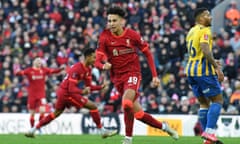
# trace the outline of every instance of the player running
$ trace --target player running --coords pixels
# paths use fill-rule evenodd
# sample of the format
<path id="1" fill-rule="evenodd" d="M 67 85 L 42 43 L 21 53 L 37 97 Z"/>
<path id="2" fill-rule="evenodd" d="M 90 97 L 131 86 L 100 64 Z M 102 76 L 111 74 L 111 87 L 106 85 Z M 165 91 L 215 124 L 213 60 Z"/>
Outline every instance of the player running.
<path id="1" fill-rule="evenodd" d="M 146 57 L 153 76 L 152 80 L 153 86 L 159 86 L 160 82 L 159 78 L 157 76 L 156 68 L 154 64 L 153 57 L 149 48 L 148 43 L 143 40 L 139 34 L 139 33 L 131 29 L 123 27 L 123 23 L 125 12 L 122 8 L 118 7 L 111 7 L 107 12 L 107 19 L 108 23 L 107 28 L 102 32 L 100 36 L 97 50 L 96 61 L 95 65 L 99 68 L 106 70 L 110 70 L 110 77 L 116 88 L 122 97 L 122 107 L 124 111 L 125 133 L 125 137 L 122 144 L 132 144 L 132 138 L 134 118 L 153 127 L 160 129 L 166 132 L 175 139 L 177 140 L 179 136 L 177 132 L 170 127 L 167 123 L 159 121 L 146 112 L 144 112 L 138 100 L 139 93 L 138 92 L 140 85 L 141 80 L 141 76 L 139 60 L 138 52 L 141 51 Z"/>
<path id="2" fill-rule="evenodd" d="M 113 136 L 117 134 L 117 130 L 112 130 L 114 131 L 107 130 L 102 126 L 99 112 L 95 103 L 88 99 L 83 96 L 86 95 L 95 90 L 100 90 L 104 88 L 106 84 L 100 85 L 93 85 L 91 84 L 92 80 L 91 68 L 95 61 L 96 56 L 95 55 L 95 51 L 92 49 L 87 49 L 84 53 L 85 58 L 83 62 L 79 62 L 73 65 L 68 71 L 66 76 L 62 82 L 61 83 L 56 93 L 57 93 L 57 98 L 55 110 L 53 113 L 51 113 L 45 117 L 34 127 L 27 133 L 24 135 L 27 137 L 34 137 L 35 132 L 41 128 L 41 127 L 46 125 L 56 118 L 61 115 L 66 107 L 74 106 L 77 108 L 82 108 L 82 107 L 86 108 L 90 110 L 90 114 L 98 128 L 102 136 L 102 138 L 105 138 Z M 80 89 L 78 86 L 80 82 L 84 81 L 85 87 L 86 88 Z"/>

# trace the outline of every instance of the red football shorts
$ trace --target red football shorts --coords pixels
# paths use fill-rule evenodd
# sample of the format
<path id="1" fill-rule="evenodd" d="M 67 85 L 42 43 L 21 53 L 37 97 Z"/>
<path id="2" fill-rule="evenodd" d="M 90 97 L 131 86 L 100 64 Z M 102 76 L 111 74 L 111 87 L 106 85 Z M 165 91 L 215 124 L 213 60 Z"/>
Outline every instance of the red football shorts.
<path id="1" fill-rule="evenodd" d="M 42 104 L 42 99 L 43 99 L 45 98 L 40 98 L 32 96 L 28 96 L 27 104 L 27 108 L 30 110 L 36 110 L 37 111 Z"/>
<path id="2" fill-rule="evenodd" d="M 116 87 L 117 91 L 120 93 L 121 97 L 126 89 L 131 89 L 135 90 L 136 94 L 135 98 L 134 96 L 134 101 L 138 98 L 139 94 L 138 90 L 139 90 L 141 79 L 141 74 L 139 73 L 132 73 L 128 72 L 130 73 L 126 73 L 119 75 L 114 76 L 113 82 L 115 87 Z"/>
<path id="3" fill-rule="evenodd" d="M 57 90 L 57 99 L 55 107 L 58 110 L 63 110 L 67 107 L 69 108 L 71 106 L 75 106 L 77 108 L 82 108 L 88 101 L 88 99 L 84 97 L 79 94 L 67 93 L 69 92 L 59 87 Z"/>

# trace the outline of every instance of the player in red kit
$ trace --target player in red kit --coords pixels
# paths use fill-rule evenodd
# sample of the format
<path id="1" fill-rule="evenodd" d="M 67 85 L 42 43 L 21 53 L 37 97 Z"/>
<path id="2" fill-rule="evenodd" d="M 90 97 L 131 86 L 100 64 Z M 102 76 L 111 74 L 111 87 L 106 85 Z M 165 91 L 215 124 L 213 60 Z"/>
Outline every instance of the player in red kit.
<path id="1" fill-rule="evenodd" d="M 90 110 L 90 114 L 93 119 L 93 120 L 99 129 L 101 134 L 103 138 L 109 137 L 117 134 L 117 130 L 111 131 L 107 130 L 102 126 L 99 112 L 98 111 L 97 107 L 94 103 L 83 96 L 84 95 L 88 94 L 92 91 L 96 90 L 100 90 L 104 88 L 106 84 L 100 85 L 91 85 L 92 79 L 91 68 L 94 63 L 96 58 L 95 51 L 96 50 L 91 49 L 87 49 L 84 53 L 85 58 L 84 62 L 79 62 L 70 67 L 65 78 L 64 79 L 57 90 L 57 99 L 56 104 L 55 111 L 42 119 L 36 126 L 32 128 L 29 132 L 25 134 L 25 136 L 30 137 L 34 137 L 34 132 L 49 123 L 63 113 L 64 109 L 67 107 L 74 106 L 77 108 L 82 108 L 82 107 L 86 108 Z M 80 82 L 84 81 L 85 87 L 82 89 L 78 87 L 78 86 Z"/>
<path id="2" fill-rule="evenodd" d="M 27 68 L 23 70 L 15 70 L 18 72 L 14 73 L 18 76 L 26 76 L 28 80 L 29 84 L 27 88 L 28 92 L 28 96 L 27 107 L 30 113 L 30 123 L 32 128 L 34 125 L 35 120 L 34 119 L 35 112 L 37 111 L 41 112 L 40 113 L 39 121 L 40 120 L 44 117 L 44 114 L 45 110 L 43 105 L 46 104 L 45 84 L 46 78 L 48 75 L 55 74 L 61 72 L 62 68 L 53 69 L 45 67 L 42 66 L 42 59 L 38 57 L 36 58 L 35 58 L 33 62 L 32 67 Z"/>
<path id="3" fill-rule="evenodd" d="M 154 118 L 149 114 L 143 111 L 137 99 L 139 95 L 138 90 L 140 85 L 141 77 L 140 67 L 139 60 L 138 51 L 141 51 L 146 57 L 153 76 L 152 82 L 155 86 L 159 86 L 160 82 L 159 77 L 158 79 L 156 69 L 155 67 L 153 57 L 150 51 L 149 46 L 141 37 L 139 33 L 131 29 L 123 27 L 123 19 L 125 15 L 125 11 L 119 7 L 111 7 L 107 12 L 107 20 L 108 24 L 106 29 L 102 32 L 99 38 L 98 47 L 96 53 L 96 59 L 95 66 L 101 69 L 106 70 L 110 70 L 110 77 L 115 86 L 122 97 L 122 107 L 124 111 L 125 133 L 125 138 L 122 144 L 132 144 L 132 135 L 133 129 L 134 117 L 138 120 L 151 126 L 162 130 L 166 132 L 175 139 L 178 139 L 178 133 L 174 130 L 168 126 L 168 124 L 164 122 L 160 122 Z"/>

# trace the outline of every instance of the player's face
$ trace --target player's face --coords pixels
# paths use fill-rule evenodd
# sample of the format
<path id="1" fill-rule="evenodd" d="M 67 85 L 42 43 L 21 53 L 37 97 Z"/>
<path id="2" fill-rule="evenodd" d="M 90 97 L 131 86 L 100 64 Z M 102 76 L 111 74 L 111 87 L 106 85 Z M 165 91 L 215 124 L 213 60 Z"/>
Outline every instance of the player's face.
<path id="1" fill-rule="evenodd" d="M 120 16 L 113 14 L 109 14 L 107 18 L 108 23 L 107 24 L 108 27 L 112 33 L 117 34 L 122 30 L 122 18 Z"/>
<path id="2" fill-rule="evenodd" d="M 206 26 L 211 26 L 211 22 L 212 18 L 210 12 L 206 10 L 206 11 L 203 12 L 202 15 L 204 19 L 205 25 Z"/>
<path id="3" fill-rule="evenodd" d="M 88 65 L 93 65 L 95 63 L 96 55 L 97 54 L 93 53 L 89 56 L 88 56 L 86 60 L 87 60 Z"/>
<path id="4" fill-rule="evenodd" d="M 37 68 L 40 68 L 42 65 L 42 60 L 40 58 L 36 58 L 33 62 L 33 66 Z"/>

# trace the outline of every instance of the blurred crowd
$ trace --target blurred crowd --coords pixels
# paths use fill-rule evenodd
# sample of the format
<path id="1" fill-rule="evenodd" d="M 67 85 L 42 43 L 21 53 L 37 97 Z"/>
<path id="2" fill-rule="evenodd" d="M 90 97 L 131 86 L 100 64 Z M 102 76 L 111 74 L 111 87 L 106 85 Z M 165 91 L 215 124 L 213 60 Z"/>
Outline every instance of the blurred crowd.
<path id="1" fill-rule="evenodd" d="M 0 108 L 0 112 L 27 112 L 26 103 L 28 94 L 26 88 L 29 82 L 23 77 L 18 77 L 13 74 L 16 69 L 23 69 L 30 66 L 33 58 L 38 57 L 42 57 L 44 65 L 53 68 L 63 65 L 69 66 L 83 58 L 82 54 L 83 50 L 91 48 L 96 49 L 99 35 L 106 25 L 106 10 L 109 6 L 116 5 L 120 5 L 127 10 L 127 14 L 125 26 L 136 30 L 142 35 L 143 39 L 149 42 L 151 50 L 154 55 L 158 73 L 161 80 L 161 86 L 157 88 L 153 88 L 151 84 L 151 77 L 149 68 L 145 58 L 140 53 L 140 60 L 143 76 L 139 99 L 145 111 L 157 114 L 196 114 L 199 106 L 197 101 L 188 85 L 184 72 L 184 68 L 187 58 L 185 42 L 185 37 L 188 31 L 194 24 L 194 20 L 192 16 L 193 11 L 199 7 L 205 7 L 210 10 L 222 1 L 220 0 L 116 0 L 5 0 L 0 2 Z M 222 85 L 224 104 L 221 114 L 239 114 L 240 110 L 240 32 L 238 25 L 232 24 L 230 18 L 218 34 L 214 34 L 213 50 L 215 58 L 220 59 L 222 62 L 225 79 Z M 103 114 L 114 112 L 121 112 L 120 102 L 121 102 L 120 96 L 109 80 L 109 73 L 93 68 L 93 83 L 99 84 L 106 80 L 109 84 L 108 89 L 99 93 L 95 92 L 88 97 L 98 103 L 99 107 Z M 65 71 L 60 74 L 51 76 L 46 80 L 47 98 L 46 110 L 51 112 L 54 108 L 56 97 L 55 90 L 65 75 Z M 72 108 L 65 111 L 68 112 L 78 112 L 79 110 Z"/>

